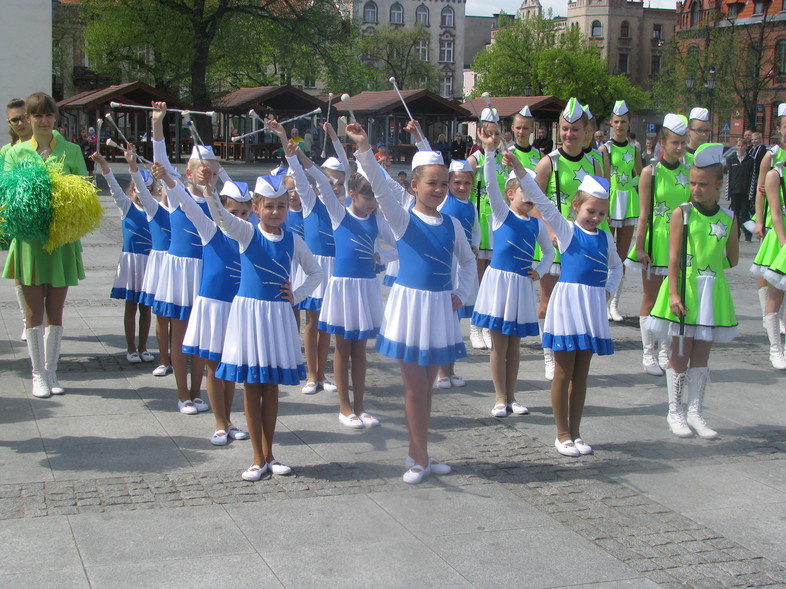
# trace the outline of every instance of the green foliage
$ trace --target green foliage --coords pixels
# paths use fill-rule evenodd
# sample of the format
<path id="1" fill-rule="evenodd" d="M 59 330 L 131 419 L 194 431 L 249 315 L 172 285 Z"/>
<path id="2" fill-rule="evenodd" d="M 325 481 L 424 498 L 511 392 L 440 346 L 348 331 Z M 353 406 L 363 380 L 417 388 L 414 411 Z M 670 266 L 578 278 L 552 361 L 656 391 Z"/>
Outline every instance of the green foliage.
<path id="1" fill-rule="evenodd" d="M 371 90 L 390 89 L 389 77 L 394 76 L 401 89 L 426 88 L 437 91 L 439 73 L 434 65 L 421 59 L 417 51 L 418 44 L 422 42 L 431 43 L 431 37 L 427 28 L 420 24 L 413 28 L 403 28 L 387 25 L 379 28 L 362 37 L 358 46 L 362 60 L 374 71 Z"/>
<path id="2" fill-rule="evenodd" d="M 494 42 L 476 56 L 473 69 L 479 76 L 475 94 L 487 91 L 496 96 L 524 96 L 528 88 L 531 95 L 554 95 L 565 100 L 575 96 L 584 104 L 588 104 L 597 118 L 601 120 L 609 116 L 615 100 L 624 99 L 632 110 L 645 107 L 648 100 L 647 93 L 631 83 L 625 75 L 609 75 L 606 61 L 600 57 L 598 49 L 588 42 L 576 26 L 564 31 L 558 31 L 549 15 L 515 21 L 496 33 Z"/>

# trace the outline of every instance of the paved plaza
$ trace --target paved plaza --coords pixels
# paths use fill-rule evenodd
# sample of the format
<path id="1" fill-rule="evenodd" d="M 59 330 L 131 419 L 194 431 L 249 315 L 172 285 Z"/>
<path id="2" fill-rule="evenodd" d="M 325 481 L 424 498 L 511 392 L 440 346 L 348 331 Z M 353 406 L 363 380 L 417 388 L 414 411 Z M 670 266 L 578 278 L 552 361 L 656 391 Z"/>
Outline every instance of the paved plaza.
<path id="1" fill-rule="evenodd" d="M 456 367 L 468 386 L 435 392 L 430 452 L 453 466 L 455 473 L 409 487 L 401 479 L 408 444 L 398 363 L 369 351 L 367 408 L 383 422 L 380 428 L 356 432 L 339 425 L 335 394 L 303 395 L 298 387 L 282 387 L 276 457 L 295 468 L 294 477 L 266 477 L 254 484 L 242 481 L 239 474 L 251 464 L 251 445 L 246 440 L 215 448 L 208 442 L 215 426 L 211 412 L 190 417 L 177 412 L 174 377 L 154 378 L 151 364 L 130 365 L 125 358 L 121 303 L 108 298 L 121 243 L 119 213 L 104 193 L 105 216 L 99 229 L 83 240 L 87 279 L 69 292 L 59 376 L 68 394 L 47 399 L 32 398 L 29 363 L 11 280 L 0 283 L 0 587 L 112 588 L 169 587 L 490 587 L 786 587 L 786 376 L 770 367 L 754 281 L 748 270 L 757 245 L 741 244 L 741 263 L 729 273 L 742 335 L 734 342 L 716 346 L 710 361 L 712 382 L 706 398 L 706 418 L 722 434 L 718 440 L 678 439 L 667 432 L 665 381 L 642 372 L 638 320 L 640 285 L 632 276 L 625 282 L 621 308 L 629 319 L 612 327 L 616 354 L 594 358 L 582 432 L 597 454 L 569 459 L 556 453 L 548 383 L 543 377 L 542 355 L 534 338 L 523 341 L 518 399 L 532 410 L 530 416 L 490 417 L 494 399 L 486 351 L 472 350 Z M 249 181 L 270 167 L 226 165 L 232 178 Z M 235 423 L 245 427 L 240 388 L 234 403 Z M 122 165 L 112 165 L 123 184 Z"/>

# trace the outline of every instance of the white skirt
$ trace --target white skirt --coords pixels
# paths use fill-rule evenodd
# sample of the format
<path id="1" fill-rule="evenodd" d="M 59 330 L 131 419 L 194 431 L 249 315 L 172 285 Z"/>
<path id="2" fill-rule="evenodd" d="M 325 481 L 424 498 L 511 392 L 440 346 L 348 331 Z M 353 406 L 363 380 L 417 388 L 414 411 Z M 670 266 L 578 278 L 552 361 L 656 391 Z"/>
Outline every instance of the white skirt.
<path id="1" fill-rule="evenodd" d="M 296 309 L 320 311 L 322 307 L 323 300 L 328 281 L 332 277 L 335 263 L 335 257 L 327 256 L 314 255 L 315 260 L 322 269 L 324 273 L 324 278 L 309 296 L 296 305 Z"/>
<path id="2" fill-rule="evenodd" d="M 434 292 L 404 287 L 396 282 L 390 291 L 376 347 L 383 355 L 423 366 L 447 364 L 467 355 L 459 325 L 457 314 L 452 310 L 451 291 Z"/>
<path id="3" fill-rule="evenodd" d="M 142 285 L 141 303 L 148 306 L 152 306 L 155 299 L 156 289 L 159 281 L 162 265 L 167 252 L 163 250 L 152 250 L 149 254 Z"/>
<path id="4" fill-rule="evenodd" d="M 397 277 L 399 270 L 399 260 L 397 259 L 390 262 L 386 265 L 386 271 L 385 275 L 383 279 L 383 285 L 390 287 L 392 287 Z"/>
<path id="5" fill-rule="evenodd" d="M 690 338 L 702 341 L 714 341 L 725 342 L 733 340 L 740 334 L 737 326 L 729 327 L 693 326 L 686 325 L 684 328 L 684 337 Z M 662 340 L 668 337 L 678 337 L 680 329 L 679 323 L 670 321 L 660 318 L 649 316 L 645 322 L 645 329 L 649 330 Z"/>
<path id="6" fill-rule="evenodd" d="M 623 263 L 625 267 L 631 271 L 635 271 L 639 272 L 646 271 L 641 263 L 637 261 L 634 261 L 628 258 L 626 258 Z M 668 267 L 660 267 L 650 266 L 650 276 L 668 276 Z"/>
<path id="7" fill-rule="evenodd" d="M 506 335 L 515 335 L 519 337 L 537 336 L 539 332 L 537 312 L 538 304 L 535 295 L 534 285 L 531 279 L 516 273 L 489 267 L 484 274 L 475 304 L 471 323 L 479 327 L 501 332 Z"/>
<path id="8" fill-rule="evenodd" d="M 259 383 L 270 383 L 288 385 L 296 385 L 306 377 L 298 331 L 291 305 L 284 301 L 267 301 L 237 296 L 231 304 L 221 362 L 216 372 L 218 378 L 232 382 Z"/>
<path id="9" fill-rule="evenodd" d="M 160 272 L 159 281 L 156 288 L 156 295 L 153 306 L 153 310 L 156 314 L 175 319 L 188 320 L 192 306 L 198 295 L 200 284 L 202 265 L 202 259 L 173 256 L 168 253 L 164 259 Z"/>
<path id="10" fill-rule="evenodd" d="M 558 282 L 553 290 L 547 309 L 541 346 L 557 351 L 590 350 L 600 355 L 608 355 L 613 353 L 613 348 L 606 308 L 606 288 L 573 283 Z"/>
<path id="11" fill-rule="evenodd" d="M 317 328 L 328 333 L 342 335 L 344 339 L 358 340 L 375 338 L 378 334 L 384 314 L 379 283 L 377 278 L 360 278 L 338 277 L 330 277 L 324 296 Z"/>
<path id="12" fill-rule="evenodd" d="M 224 340 L 231 306 L 230 302 L 197 296 L 191 311 L 189 321 L 182 345 L 182 351 L 186 354 L 196 355 L 202 358 L 217 362 L 221 360 Z"/>
<path id="13" fill-rule="evenodd" d="M 120 299 L 137 303 L 142 301 L 144 277 L 149 255 L 138 253 L 122 252 L 118 262 L 114 283 L 109 298 Z"/>

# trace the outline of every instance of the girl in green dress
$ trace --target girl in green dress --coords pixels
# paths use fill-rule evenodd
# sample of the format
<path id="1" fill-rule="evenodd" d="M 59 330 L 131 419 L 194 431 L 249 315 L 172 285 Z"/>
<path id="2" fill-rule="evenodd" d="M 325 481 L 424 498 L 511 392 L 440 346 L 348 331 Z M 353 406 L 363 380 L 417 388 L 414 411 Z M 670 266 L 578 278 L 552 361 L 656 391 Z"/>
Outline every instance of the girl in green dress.
<path id="1" fill-rule="evenodd" d="M 44 249 L 44 244 L 38 241 L 14 239 L 11 244 L 2 277 L 15 279 L 21 284 L 26 305 L 26 337 L 32 365 L 33 395 L 42 398 L 64 393 L 64 389 L 58 382 L 56 372 L 58 364 L 62 334 L 63 311 L 69 286 L 73 286 L 85 277 L 81 254 L 82 248 L 78 240 L 56 248 L 51 253 Z M 63 173 L 87 176 L 87 170 L 81 149 L 76 145 L 53 133 L 58 112 L 57 106 L 53 98 L 42 92 L 31 94 L 26 103 L 26 117 L 32 128 L 32 138 L 15 145 L 4 154 L 4 169 L 11 170 L 19 163 L 32 158 L 45 161 L 51 158 L 62 163 Z M 45 315 L 47 326 L 43 326 Z"/>
<path id="2" fill-rule="evenodd" d="M 669 273 L 662 286 L 646 327 L 663 335 L 671 335 L 673 339 L 671 358 L 666 372 L 669 409 L 667 420 L 670 431 L 678 437 L 692 437 L 694 432 L 706 439 L 716 438 L 719 434 L 707 425 L 702 414 L 704 396 L 709 377 L 708 361 L 713 341 L 729 341 L 737 335 L 737 321 L 729 286 L 723 271 L 738 264 L 739 250 L 737 224 L 732 212 L 717 204 L 723 183 L 722 144 L 706 144 L 697 149 L 690 172 L 690 202 L 681 205 L 672 212 L 669 236 Z M 687 381 L 688 391 L 687 417 L 682 406 L 683 391 Z"/>

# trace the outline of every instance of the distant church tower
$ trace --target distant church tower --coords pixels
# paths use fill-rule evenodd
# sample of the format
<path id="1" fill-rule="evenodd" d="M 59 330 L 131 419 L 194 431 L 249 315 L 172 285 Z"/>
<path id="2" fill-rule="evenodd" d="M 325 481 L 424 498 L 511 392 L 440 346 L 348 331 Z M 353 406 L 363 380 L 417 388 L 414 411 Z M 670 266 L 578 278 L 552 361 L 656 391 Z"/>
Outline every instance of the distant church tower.
<path id="1" fill-rule="evenodd" d="M 541 4 L 539 0 L 523 0 L 518 11 L 517 15 L 519 19 L 525 19 L 531 17 L 537 16 L 542 14 L 542 9 Z"/>

